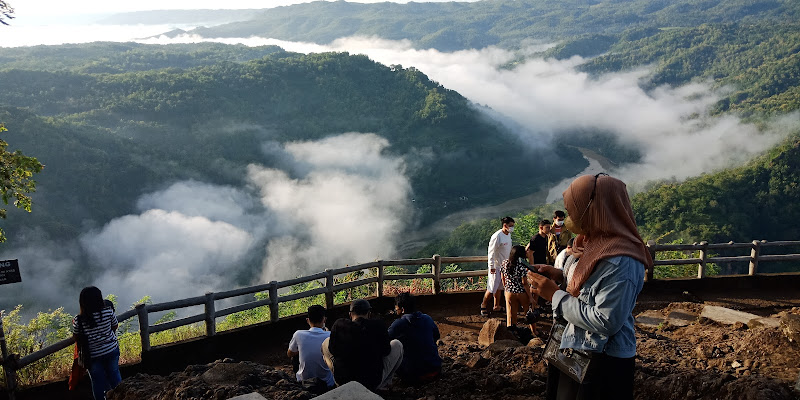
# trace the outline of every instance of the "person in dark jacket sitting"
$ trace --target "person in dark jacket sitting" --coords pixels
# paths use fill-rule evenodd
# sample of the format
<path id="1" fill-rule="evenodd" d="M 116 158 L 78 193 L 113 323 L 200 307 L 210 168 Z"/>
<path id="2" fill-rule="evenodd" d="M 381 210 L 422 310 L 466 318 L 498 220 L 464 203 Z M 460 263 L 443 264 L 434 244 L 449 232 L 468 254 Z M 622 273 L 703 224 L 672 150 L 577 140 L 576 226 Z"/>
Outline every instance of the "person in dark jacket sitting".
<path id="1" fill-rule="evenodd" d="M 401 379 L 410 383 L 423 383 L 428 382 L 438 377 L 441 371 L 442 360 L 439 355 L 436 342 L 441 337 L 437 326 L 431 317 L 421 312 L 416 310 L 415 299 L 410 293 L 400 293 L 395 299 L 395 310 L 401 317 L 394 321 L 388 331 L 390 338 L 399 340 L 403 345 L 404 354 L 401 366 L 397 372 Z"/>
<path id="2" fill-rule="evenodd" d="M 340 318 L 332 325 L 330 337 L 322 343 L 323 358 L 334 375 L 335 381 L 339 386 L 351 381 L 357 381 L 370 390 L 386 390 L 391 383 L 394 374 L 401 363 L 403 356 L 403 344 L 396 340 L 390 340 L 383 321 L 369 319 L 371 305 L 367 300 L 359 299 L 350 304 L 350 318 Z"/>

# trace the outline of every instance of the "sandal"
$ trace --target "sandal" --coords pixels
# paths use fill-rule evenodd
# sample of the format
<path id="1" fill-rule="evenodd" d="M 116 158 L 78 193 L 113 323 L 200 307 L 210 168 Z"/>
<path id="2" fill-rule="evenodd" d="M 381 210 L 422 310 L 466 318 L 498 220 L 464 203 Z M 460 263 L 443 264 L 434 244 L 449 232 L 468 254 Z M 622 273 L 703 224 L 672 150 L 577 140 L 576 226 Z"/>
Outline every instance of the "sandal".
<path id="1" fill-rule="evenodd" d="M 486 307 L 481 307 L 480 310 L 480 315 L 486 317 L 490 316 L 489 315 L 489 313 Z"/>

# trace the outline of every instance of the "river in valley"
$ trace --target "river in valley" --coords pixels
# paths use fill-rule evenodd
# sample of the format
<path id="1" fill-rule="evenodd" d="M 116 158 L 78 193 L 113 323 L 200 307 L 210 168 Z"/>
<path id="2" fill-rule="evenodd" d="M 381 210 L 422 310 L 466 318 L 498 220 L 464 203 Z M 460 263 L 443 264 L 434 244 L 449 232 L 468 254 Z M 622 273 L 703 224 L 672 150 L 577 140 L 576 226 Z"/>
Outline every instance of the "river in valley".
<path id="1" fill-rule="evenodd" d="M 540 205 L 550 203 L 560 199 L 563 192 L 576 177 L 589 174 L 593 175 L 601 172 L 605 172 L 616 167 L 615 163 L 590 149 L 578 148 L 588 162 L 588 166 L 578 174 L 573 177 L 567 178 L 549 188 L 545 188 L 524 196 L 508 200 L 499 204 L 476 207 L 456 212 L 405 236 L 404 240 L 399 245 L 397 251 L 401 257 L 408 257 L 412 256 L 431 242 L 447 235 L 460 225 L 472 221 L 482 219 L 499 218 L 506 215 L 511 215 L 529 210 Z"/>

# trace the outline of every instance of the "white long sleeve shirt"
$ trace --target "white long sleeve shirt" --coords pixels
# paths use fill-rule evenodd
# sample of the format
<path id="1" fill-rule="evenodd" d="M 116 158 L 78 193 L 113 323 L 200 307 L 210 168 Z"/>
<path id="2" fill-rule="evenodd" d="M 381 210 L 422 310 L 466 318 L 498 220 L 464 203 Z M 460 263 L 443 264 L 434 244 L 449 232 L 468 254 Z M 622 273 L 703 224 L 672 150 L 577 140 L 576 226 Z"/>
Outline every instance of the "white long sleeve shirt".
<path id="1" fill-rule="evenodd" d="M 502 265 L 501 263 L 509 257 L 512 245 L 511 234 L 506 234 L 500 229 L 491 236 L 488 247 L 488 266 L 489 270 L 494 269 L 498 272 Z"/>

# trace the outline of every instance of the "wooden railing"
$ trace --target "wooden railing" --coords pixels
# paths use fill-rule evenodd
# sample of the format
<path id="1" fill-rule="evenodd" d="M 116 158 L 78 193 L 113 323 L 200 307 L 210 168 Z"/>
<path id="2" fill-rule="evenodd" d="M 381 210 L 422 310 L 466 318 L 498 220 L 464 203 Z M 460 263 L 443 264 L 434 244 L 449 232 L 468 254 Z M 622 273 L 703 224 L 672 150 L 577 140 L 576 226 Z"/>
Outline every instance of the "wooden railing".
<path id="1" fill-rule="evenodd" d="M 765 248 L 774 248 L 794 246 L 800 247 L 800 241 L 779 241 L 769 242 L 765 240 L 759 241 L 755 240 L 749 243 L 737 243 L 731 242 L 719 244 L 710 244 L 706 242 L 691 244 L 671 244 L 661 245 L 651 241 L 646 244 L 654 260 L 654 267 L 666 265 L 685 265 L 698 264 L 697 278 L 706 278 L 707 264 L 714 263 L 749 262 L 748 275 L 757 275 L 759 263 L 764 262 L 793 261 L 800 261 L 800 254 L 762 255 L 761 250 Z M 658 251 L 698 251 L 700 257 L 679 259 L 655 260 Z M 750 249 L 750 255 L 710 257 L 708 255 L 710 251 L 731 250 L 737 249 Z M 654 269 L 647 270 L 646 280 L 652 280 Z"/>
<path id="2" fill-rule="evenodd" d="M 327 308 L 335 307 L 334 296 L 336 292 L 364 285 L 376 283 L 375 298 L 384 296 L 384 282 L 396 280 L 433 279 L 432 293 L 436 295 L 442 292 L 441 287 L 442 280 L 486 276 L 486 269 L 448 273 L 442 273 L 442 264 L 487 262 L 487 256 L 453 257 L 434 256 L 430 258 L 383 260 L 336 269 L 330 269 L 311 275 L 283 281 L 263 284 L 220 292 L 211 292 L 201 296 L 154 304 L 139 304 L 134 309 L 118 314 L 118 320 L 122 322 L 134 316 L 138 317 L 142 353 L 151 350 L 150 334 L 200 322 L 205 322 L 206 336 L 216 336 L 216 318 L 264 306 L 270 307 L 270 322 L 279 320 L 278 304 L 324 294 Z M 650 241 L 647 246 L 654 259 L 659 251 L 699 251 L 700 258 L 657 260 L 654 266 L 698 264 L 697 278 L 705 278 L 707 263 L 732 262 L 749 262 L 749 275 L 757 275 L 759 263 L 779 261 L 800 261 L 800 254 L 772 255 L 761 255 L 761 249 L 771 247 L 800 246 L 800 241 L 782 241 L 778 242 L 754 241 L 750 243 L 709 244 L 705 242 L 695 244 L 661 245 Z M 13 379 L 15 371 L 69 346 L 74 343 L 74 338 L 68 338 L 18 359 L 4 355 L 4 366 L 9 377 Z M 149 314 L 194 306 L 204 306 L 203 313 L 153 325 L 149 324 Z M 267 291 L 269 298 L 244 303 L 217 310 L 215 301 Z M 432 273 L 406 274 L 385 274 L 385 266 L 417 266 L 432 265 Z M 325 283 L 324 287 L 279 296 L 279 289 L 323 279 Z M 335 283 L 335 276 L 370 269 L 376 269 L 374 276 L 341 283 Z M 750 249 L 750 254 L 741 256 L 708 257 L 709 250 L 745 249 Z M 645 281 L 653 280 L 653 269 L 647 271 Z"/>

